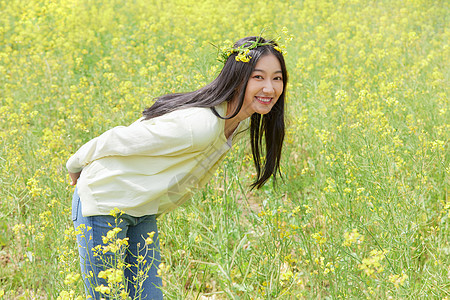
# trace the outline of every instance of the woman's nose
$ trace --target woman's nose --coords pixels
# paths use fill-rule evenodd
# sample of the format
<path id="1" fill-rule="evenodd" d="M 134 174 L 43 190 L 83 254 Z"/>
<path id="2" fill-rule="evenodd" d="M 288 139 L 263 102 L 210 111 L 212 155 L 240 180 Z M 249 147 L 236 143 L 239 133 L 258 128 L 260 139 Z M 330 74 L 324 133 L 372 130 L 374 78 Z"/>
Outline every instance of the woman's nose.
<path id="1" fill-rule="evenodd" d="M 274 92 L 274 88 L 272 83 L 270 81 L 266 81 L 263 87 L 263 91 L 264 93 L 268 93 L 269 94 Z"/>

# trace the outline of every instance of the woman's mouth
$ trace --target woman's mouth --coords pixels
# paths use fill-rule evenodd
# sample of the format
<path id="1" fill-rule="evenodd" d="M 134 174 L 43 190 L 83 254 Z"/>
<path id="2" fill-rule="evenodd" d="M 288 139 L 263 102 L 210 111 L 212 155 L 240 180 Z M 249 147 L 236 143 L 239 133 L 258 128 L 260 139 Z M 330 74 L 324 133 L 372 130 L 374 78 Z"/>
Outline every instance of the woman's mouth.
<path id="1" fill-rule="evenodd" d="M 255 98 L 256 98 L 258 102 L 265 104 L 267 104 L 271 102 L 273 98 L 271 97 L 261 97 L 255 96 Z"/>

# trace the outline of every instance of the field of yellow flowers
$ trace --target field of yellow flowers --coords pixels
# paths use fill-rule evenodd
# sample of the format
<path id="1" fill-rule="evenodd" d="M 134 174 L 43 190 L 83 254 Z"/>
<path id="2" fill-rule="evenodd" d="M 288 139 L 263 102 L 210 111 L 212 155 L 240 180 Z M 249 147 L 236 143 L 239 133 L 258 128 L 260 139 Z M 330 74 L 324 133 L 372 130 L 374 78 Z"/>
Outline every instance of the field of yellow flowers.
<path id="1" fill-rule="evenodd" d="M 221 68 L 214 45 L 261 33 L 267 37 L 282 37 L 290 76 L 288 100 L 288 130 L 282 168 L 284 178 L 274 189 L 270 183 L 260 191 L 249 191 L 254 170 L 245 142 L 232 152 L 214 179 L 187 204 L 160 219 L 164 290 L 167 299 L 450 299 L 450 287 L 449 110 L 449 1 L 401 0 L 303 0 L 269 1 L 167 0 L 0 0 L 0 299 L 81 299 L 84 291 L 79 272 L 77 250 L 70 216 L 71 188 L 64 165 L 69 156 L 81 145 L 109 128 L 133 122 L 155 97 L 165 93 L 194 90 L 211 81 Z"/>

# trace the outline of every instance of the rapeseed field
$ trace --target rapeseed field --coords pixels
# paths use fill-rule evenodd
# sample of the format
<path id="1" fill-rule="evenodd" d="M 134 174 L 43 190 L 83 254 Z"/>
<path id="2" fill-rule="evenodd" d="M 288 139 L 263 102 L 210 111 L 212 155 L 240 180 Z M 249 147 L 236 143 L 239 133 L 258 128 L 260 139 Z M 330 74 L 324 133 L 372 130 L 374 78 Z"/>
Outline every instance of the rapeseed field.
<path id="1" fill-rule="evenodd" d="M 158 95 L 197 89 L 214 79 L 221 67 L 215 46 L 250 35 L 278 38 L 284 47 L 289 75 L 287 111 L 287 133 L 282 162 L 283 179 L 274 188 L 271 183 L 256 191 L 248 188 L 255 173 L 247 143 L 243 142 L 235 148 L 211 182 L 188 203 L 159 219 L 162 259 L 161 271 L 166 299 L 450 299 L 449 99 L 449 1 L 399 0 L 194 1 L 190 0 L 1 0 L 0 9 L 0 299 L 84 299 L 84 289 L 80 275 L 77 248 L 70 212 L 72 191 L 64 162 L 84 143 L 114 126 L 131 124 Z M 126 298 L 126 294 L 117 294 L 117 298 Z"/>

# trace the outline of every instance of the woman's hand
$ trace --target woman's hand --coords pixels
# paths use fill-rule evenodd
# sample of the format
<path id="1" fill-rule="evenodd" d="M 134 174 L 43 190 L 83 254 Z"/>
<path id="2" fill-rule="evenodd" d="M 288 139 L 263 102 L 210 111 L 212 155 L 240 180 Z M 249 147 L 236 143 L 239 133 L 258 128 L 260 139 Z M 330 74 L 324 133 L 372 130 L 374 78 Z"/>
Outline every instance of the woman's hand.
<path id="1" fill-rule="evenodd" d="M 72 181 L 71 181 L 70 185 L 75 186 L 77 183 L 78 178 L 80 177 L 81 171 L 76 173 L 73 173 L 69 171 L 69 175 Z"/>

